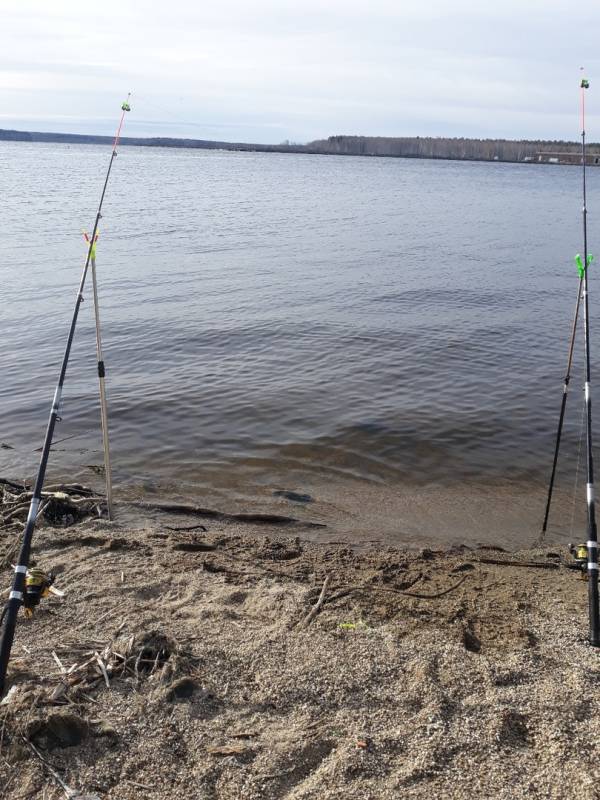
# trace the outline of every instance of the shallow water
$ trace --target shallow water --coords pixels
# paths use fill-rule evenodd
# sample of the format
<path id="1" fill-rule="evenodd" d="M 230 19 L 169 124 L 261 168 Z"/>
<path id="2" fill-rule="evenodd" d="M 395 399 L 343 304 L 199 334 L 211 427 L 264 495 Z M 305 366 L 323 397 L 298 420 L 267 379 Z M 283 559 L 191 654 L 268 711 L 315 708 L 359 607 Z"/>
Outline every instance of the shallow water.
<path id="1" fill-rule="evenodd" d="M 573 254 L 580 249 L 580 175 L 577 168 L 136 148 L 123 147 L 116 162 L 104 207 L 98 261 L 115 482 L 122 498 L 146 492 L 173 493 L 229 508 L 262 507 L 323 521 L 356 538 L 374 535 L 401 542 L 427 536 L 445 541 L 527 542 L 539 527 L 577 283 Z M 31 477 L 35 470 L 85 252 L 79 231 L 91 225 L 110 152 L 106 147 L 0 142 L 0 181 L 4 200 L 0 228 L 2 325 L 0 441 L 15 449 L 0 449 L 0 475 Z M 49 474 L 99 481 L 90 467 L 101 463 L 92 303 L 88 286 L 69 371 Z M 578 345 L 553 536 L 567 537 L 580 426 L 582 342 Z M 600 211 L 600 172 L 589 175 L 590 241 L 594 250 Z M 283 488 L 312 495 L 313 503 L 298 505 L 272 493 Z M 579 490 L 574 535 L 582 534 L 583 494 Z M 592 312 L 594 348 L 598 343 L 596 311 Z"/>

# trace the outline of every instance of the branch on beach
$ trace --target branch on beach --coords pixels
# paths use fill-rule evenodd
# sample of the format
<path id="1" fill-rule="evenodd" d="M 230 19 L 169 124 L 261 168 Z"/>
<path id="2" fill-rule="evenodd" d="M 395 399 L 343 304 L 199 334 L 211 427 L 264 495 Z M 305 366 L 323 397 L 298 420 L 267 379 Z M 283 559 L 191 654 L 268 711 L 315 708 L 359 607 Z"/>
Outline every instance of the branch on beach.
<path id="1" fill-rule="evenodd" d="M 330 575 L 327 575 L 323 584 L 318 600 L 303 620 L 297 626 L 301 628 L 305 628 L 309 626 L 319 612 L 325 601 L 325 595 L 330 579 Z"/>
<path id="2" fill-rule="evenodd" d="M 37 518 L 43 516 L 51 524 L 67 526 L 91 516 L 97 517 L 102 516 L 102 510 L 105 502 L 104 497 L 97 495 L 93 490 L 78 484 L 47 486 L 41 493 L 42 500 L 37 513 Z M 29 512 L 33 495 L 30 487 L 20 485 L 0 478 L 0 528 L 23 523 Z"/>
<path id="3" fill-rule="evenodd" d="M 451 586 L 439 592 L 429 594 L 412 592 L 388 587 L 383 587 L 372 584 L 367 584 L 347 587 L 338 592 L 330 597 L 326 602 L 331 602 L 335 600 L 340 599 L 356 591 L 369 592 L 380 592 L 387 593 L 420 599 L 436 599 L 450 593 L 460 587 L 467 579 L 470 575 L 464 575 L 460 580 Z M 423 577 L 420 574 L 407 588 L 417 583 Z"/>
<path id="4" fill-rule="evenodd" d="M 10 480 L 2 478 L 0 478 L 0 485 L 7 486 L 19 492 L 27 491 L 28 487 L 24 482 L 20 484 Z"/>
<path id="5" fill-rule="evenodd" d="M 465 575 L 458 581 L 449 587 L 438 592 L 432 593 L 425 593 L 409 592 L 404 589 L 403 590 L 369 584 L 346 587 L 327 598 L 326 597 L 326 591 L 329 584 L 330 576 L 328 575 L 325 580 L 318 599 L 307 615 L 297 625 L 298 628 L 304 628 L 308 627 L 317 615 L 325 603 L 329 603 L 347 596 L 354 592 L 380 592 L 389 593 L 406 597 L 427 600 L 437 599 L 446 595 L 459 588 L 467 579 L 470 575 Z M 422 579 L 422 575 L 420 572 L 405 588 L 409 588 Z"/>
<path id="6" fill-rule="evenodd" d="M 460 587 L 467 579 L 470 575 L 464 575 L 459 581 L 450 587 L 442 591 L 431 594 L 414 593 L 403 591 L 398 592 L 404 596 L 422 599 L 436 599 L 446 595 Z"/>
<path id="7" fill-rule="evenodd" d="M 207 527 L 201 524 L 196 525 L 188 526 L 164 526 L 166 530 L 177 532 L 186 531 L 201 530 L 205 532 L 207 531 Z"/>
<path id="8" fill-rule="evenodd" d="M 505 566 L 509 566 L 530 568 L 551 569 L 559 569 L 561 564 L 550 562 L 529 562 L 488 558 L 479 558 L 477 562 L 481 563 Z"/>
<path id="9" fill-rule="evenodd" d="M 70 800 L 100 800 L 97 794 L 85 794 L 74 790 L 68 786 L 50 764 L 48 760 L 44 758 L 38 749 L 27 738 L 23 736 L 23 740 L 36 757 L 40 760 L 48 772 L 64 792 L 66 797 Z"/>

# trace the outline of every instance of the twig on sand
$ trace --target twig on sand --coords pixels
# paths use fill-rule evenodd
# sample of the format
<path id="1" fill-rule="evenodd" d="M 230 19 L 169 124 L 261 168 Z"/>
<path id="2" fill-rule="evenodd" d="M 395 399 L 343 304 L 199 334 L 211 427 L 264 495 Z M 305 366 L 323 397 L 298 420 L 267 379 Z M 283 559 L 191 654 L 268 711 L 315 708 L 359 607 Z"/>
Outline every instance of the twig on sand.
<path id="1" fill-rule="evenodd" d="M 107 688 L 110 688 L 110 683 L 106 667 L 100 656 L 97 650 L 94 654 L 97 663 L 99 667 L 105 682 Z"/>
<path id="2" fill-rule="evenodd" d="M 482 563 L 497 565 L 533 568 L 550 569 L 559 569 L 560 567 L 559 563 L 549 562 L 529 562 L 510 560 L 505 560 L 489 558 L 479 558 L 478 561 Z"/>
<path id="3" fill-rule="evenodd" d="M 325 595 L 330 579 L 330 575 L 327 575 L 323 584 L 318 600 L 303 620 L 299 623 L 299 627 L 303 628 L 308 627 L 320 610 L 325 600 Z"/>
<path id="4" fill-rule="evenodd" d="M 430 594 L 411 592 L 406 591 L 389 587 L 383 587 L 372 584 L 359 585 L 347 587 L 328 598 L 327 602 L 331 602 L 335 600 L 340 599 L 355 591 L 382 592 L 387 593 L 420 599 L 436 599 L 450 593 L 461 586 L 469 576 L 465 574 L 460 580 L 451 586 L 439 592 Z M 410 585 L 413 585 L 423 576 L 419 575 Z"/>
<path id="5" fill-rule="evenodd" d="M 207 528 L 202 524 L 198 524 L 198 525 L 178 527 L 168 526 L 164 526 L 166 530 L 173 531 L 189 531 L 196 530 L 200 529 L 207 532 Z"/>
<path id="6" fill-rule="evenodd" d="M 25 483 L 20 484 L 9 480 L 4 478 L 0 478 L 0 485 L 4 485 L 16 490 L 20 492 L 27 491 L 27 487 Z"/>
<path id="7" fill-rule="evenodd" d="M 52 651 L 52 656 L 59 668 L 63 674 L 67 672 L 63 664 L 60 660 L 58 656 L 55 651 Z"/>
<path id="8" fill-rule="evenodd" d="M 67 525 L 91 516 L 101 516 L 103 499 L 90 489 L 76 484 L 47 487 L 41 492 L 42 501 L 38 508 L 36 518 L 45 517 L 51 525 L 61 521 Z M 0 479 L 0 528 L 23 524 L 30 510 L 33 494 L 27 486 L 21 487 L 4 479 Z"/>
<path id="9" fill-rule="evenodd" d="M 37 758 L 41 761 L 45 768 L 62 789 L 69 800 L 99 800 L 98 795 L 88 794 L 83 794 L 70 788 L 62 779 L 49 763 L 41 754 L 37 748 L 24 736 L 22 738 Z"/>
<path id="10" fill-rule="evenodd" d="M 465 574 L 459 581 L 450 587 L 442 591 L 436 593 L 430 594 L 415 593 L 403 591 L 398 592 L 401 594 L 408 597 L 412 597 L 420 599 L 436 599 L 450 593 L 461 586 L 465 582 L 469 576 Z"/>
<path id="11" fill-rule="evenodd" d="M 103 621 L 110 616 L 115 614 L 115 608 L 111 607 L 97 619 L 95 620 L 94 624 L 98 624 Z M 88 626 L 86 625 L 86 627 L 90 627 Z"/>
<path id="12" fill-rule="evenodd" d="M 42 503 L 38 509 L 38 511 L 36 517 L 36 522 L 42 516 L 50 504 L 51 500 L 52 499 L 48 499 L 43 503 Z"/>

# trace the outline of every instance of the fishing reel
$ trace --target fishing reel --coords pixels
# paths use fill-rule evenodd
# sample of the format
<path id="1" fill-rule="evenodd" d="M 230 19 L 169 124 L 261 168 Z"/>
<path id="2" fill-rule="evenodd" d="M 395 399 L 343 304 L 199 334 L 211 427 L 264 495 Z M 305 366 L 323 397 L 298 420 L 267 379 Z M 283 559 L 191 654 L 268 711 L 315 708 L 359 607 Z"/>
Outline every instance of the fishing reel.
<path id="1" fill-rule="evenodd" d="M 64 593 L 54 587 L 55 575 L 51 572 L 46 573 L 44 570 L 37 568 L 27 569 L 22 603 L 26 618 L 31 618 L 40 602 L 44 598 L 52 594 L 58 597 L 64 597 Z"/>
<path id="2" fill-rule="evenodd" d="M 29 618 L 33 616 L 35 609 L 39 604 L 42 598 L 46 597 L 52 593 L 52 585 L 55 579 L 55 575 L 51 572 L 47 573 L 40 569 L 35 568 L 27 571 L 23 596 L 23 604 L 25 616 Z"/>
<path id="3" fill-rule="evenodd" d="M 568 548 L 570 553 L 573 558 L 573 562 L 566 564 L 568 568 L 580 571 L 584 577 L 587 577 L 588 552 L 586 544 L 580 544 L 576 545 L 569 543 Z"/>

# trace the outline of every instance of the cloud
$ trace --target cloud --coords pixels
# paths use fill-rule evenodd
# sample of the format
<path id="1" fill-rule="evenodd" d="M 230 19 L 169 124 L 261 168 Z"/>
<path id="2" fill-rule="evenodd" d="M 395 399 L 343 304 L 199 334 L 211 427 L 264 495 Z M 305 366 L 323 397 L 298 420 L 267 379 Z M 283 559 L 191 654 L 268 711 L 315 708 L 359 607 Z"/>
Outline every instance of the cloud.
<path id="1" fill-rule="evenodd" d="M 224 0 L 217 5 L 173 0 L 160 6 L 139 0 L 108 0 L 94 9 L 69 0 L 58 0 L 51 4 L 41 0 L 0 0 L 2 23 L 0 58 L 0 90 L 3 96 L 3 127 L 28 128 L 34 119 L 38 128 L 110 134 L 122 97 L 132 88 L 134 113 L 128 118 L 128 131 L 135 135 L 176 135 L 260 141 L 305 140 L 340 133 L 576 138 L 578 58 L 596 53 L 595 32 L 600 24 L 600 5 L 584 0 L 574 15 L 572 5 L 562 0 L 506 0 L 500 5 L 461 0 L 446 2 L 326 0 L 293 3 L 271 0 Z M 585 59 L 593 91 L 597 57 Z M 590 132 L 600 118 L 590 117 Z M 590 113 L 595 113 L 591 91 Z"/>

